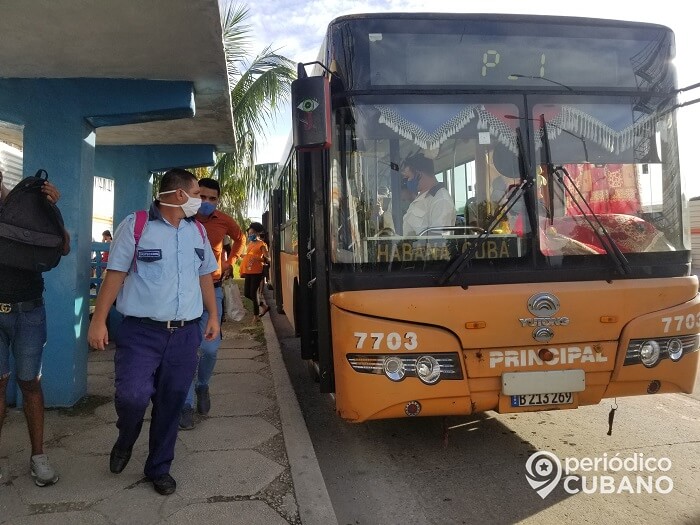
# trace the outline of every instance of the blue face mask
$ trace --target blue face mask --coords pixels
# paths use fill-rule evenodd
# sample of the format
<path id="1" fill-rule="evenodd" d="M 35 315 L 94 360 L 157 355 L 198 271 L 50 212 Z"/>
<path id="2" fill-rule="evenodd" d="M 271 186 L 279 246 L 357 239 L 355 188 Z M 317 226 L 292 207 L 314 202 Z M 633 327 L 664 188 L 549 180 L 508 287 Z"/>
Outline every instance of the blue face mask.
<path id="1" fill-rule="evenodd" d="M 202 202 L 202 203 L 199 209 L 199 213 L 205 216 L 209 216 L 210 215 L 215 211 L 216 207 L 216 205 L 209 202 Z"/>
<path id="2" fill-rule="evenodd" d="M 257 240 L 257 236 L 255 234 L 252 234 L 248 235 L 248 240 L 251 242 L 253 242 Z"/>
<path id="3" fill-rule="evenodd" d="M 414 195 L 418 193 L 419 180 L 420 176 L 416 174 L 413 179 L 407 179 L 406 182 L 406 188 Z"/>

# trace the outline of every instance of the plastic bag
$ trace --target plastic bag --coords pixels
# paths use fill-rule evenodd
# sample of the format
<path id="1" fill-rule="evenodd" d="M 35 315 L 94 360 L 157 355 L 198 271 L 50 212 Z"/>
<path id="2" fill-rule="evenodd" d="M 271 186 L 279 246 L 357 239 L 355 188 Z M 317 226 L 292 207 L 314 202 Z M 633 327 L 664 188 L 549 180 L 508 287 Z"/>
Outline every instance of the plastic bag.
<path id="1" fill-rule="evenodd" d="M 233 279 L 227 279 L 222 282 L 222 287 L 224 295 L 224 301 L 225 311 L 227 319 L 237 321 L 241 321 L 244 317 L 246 313 L 240 294 L 240 291 L 238 286 Z"/>

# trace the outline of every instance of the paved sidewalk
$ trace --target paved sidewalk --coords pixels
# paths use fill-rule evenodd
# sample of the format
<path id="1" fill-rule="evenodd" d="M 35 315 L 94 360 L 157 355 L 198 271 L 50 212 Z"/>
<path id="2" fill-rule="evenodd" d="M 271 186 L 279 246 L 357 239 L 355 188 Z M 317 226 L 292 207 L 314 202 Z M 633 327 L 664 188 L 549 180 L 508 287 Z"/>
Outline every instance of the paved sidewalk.
<path id="1" fill-rule="evenodd" d="M 89 353 L 88 396 L 72 409 L 47 409 L 45 450 L 62 477 L 55 486 L 40 488 L 35 486 L 29 474 L 29 443 L 23 413 L 16 408 L 9 409 L 0 441 L 0 522 L 15 525 L 44 524 L 208 524 L 283 525 L 287 524 L 324 525 L 337 523 L 305 424 L 283 363 L 278 342 L 268 316 L 263 319 L 264 339 L 260 329 L 246 330 L 250 322 L 224 323 L 224 337 L 211 386 L 212 406 L 209 417 L 200 417 L 194 430 L 180 432 L 171 473 L 178 483 L 177 491 L 169 497 L 159 496 L 141 474 L 147 453 L 149 422 L 147 418 L 128 467 L 119 475 L 109 473 L 109 453 L 117 434 L 113 401 L 113 350 Z"/>

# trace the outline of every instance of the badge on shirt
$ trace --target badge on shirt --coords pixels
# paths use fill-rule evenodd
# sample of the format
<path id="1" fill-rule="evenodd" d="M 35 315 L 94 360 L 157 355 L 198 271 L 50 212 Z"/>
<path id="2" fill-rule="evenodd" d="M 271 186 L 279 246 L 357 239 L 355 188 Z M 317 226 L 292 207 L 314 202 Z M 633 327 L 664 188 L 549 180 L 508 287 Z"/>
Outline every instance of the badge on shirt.
<path id="1" fill-rule="evenodd" d="M 141 261 L 148 262 L 157 261 L 162 259 L 162 249 L 139 249 L 137 252 L 137 259 Z"/>
<path id="2" fill-rule="evenodd" d="M 204 261 L 205 253 L 205 249 L 195 248 L 195 251 L 200 260 L 200 261 Z"/>

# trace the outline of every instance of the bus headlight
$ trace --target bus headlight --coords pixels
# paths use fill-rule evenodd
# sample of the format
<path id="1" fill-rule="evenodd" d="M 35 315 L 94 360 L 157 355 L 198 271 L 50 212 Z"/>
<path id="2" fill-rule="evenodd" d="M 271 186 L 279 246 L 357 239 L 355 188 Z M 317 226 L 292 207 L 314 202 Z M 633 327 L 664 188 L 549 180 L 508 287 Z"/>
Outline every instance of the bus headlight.
<path id="1" fill-rule="evenodd" d="M 649 340 L 642 343 L 639 352 L 639 356 L 642 363 L 647 367 L 652 367 L 656 365 L 659 359 L 660 355 L 660 348 L 658 343 L 654 340 Z"/>
<path id="2" fill-rule="evenodd" d="M 436 352 L 425 354 L 363 354 L 353 353 L 346 356 L 351 367 L 356 373 L 383 375 L 392 381 L 397 382 L 401 381 L 405 378 L 417 378 L 422 382 L 428 385 L 433 385 L 443 380 L 463 380 L 463 375 L 461 357 L 457 352 Z"/>
<path id="3" fill-rule="evenodd" d="M 421 356 L 416 361 L 416 372 L 419 379 L 426 384 L 433 384 L 440 380 L 440 365 L 434 357 L 430 356 Z"/>
<path id="4" fill-rule="evenodd" d="M 668 354 L 669 358 L 673 361 L 679 361 L 683 354 L 683 346 L 682 342 L 678 339 L 671 339 L 668 344 L 667 349 Z"/>
<path id="5" fill-rule="evenodd" d="M 697 352 L 700 346 L 700 338 L 697 333 L 688 335 L 680 335 L 669 337 L 657 337 L 653 339 L 631 339 L 628 345 L 624 362 L 624 366 L 635 365 L 642 364 L 647 367 L 652 367 L 657 365 L 661 361 L 665 359 L 669 359 L 675 363 L 681 360 L 682 357 L 693 352 Z"/>
<path id="6" fill-rule="evenodd" d="M 390 380 L 395 381 L 401 381 L 405 376 L 405 369 L 403 361 L 399 357 L 395 356 L 389 356 L 384 359 L 383 365 L 383 369 L 384 373 Z"/>

